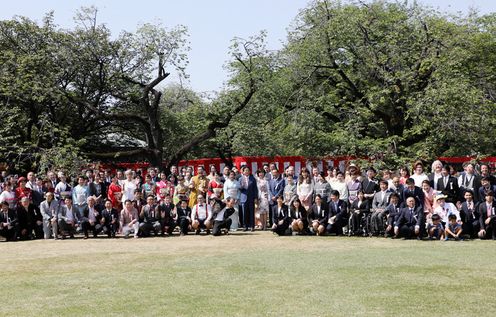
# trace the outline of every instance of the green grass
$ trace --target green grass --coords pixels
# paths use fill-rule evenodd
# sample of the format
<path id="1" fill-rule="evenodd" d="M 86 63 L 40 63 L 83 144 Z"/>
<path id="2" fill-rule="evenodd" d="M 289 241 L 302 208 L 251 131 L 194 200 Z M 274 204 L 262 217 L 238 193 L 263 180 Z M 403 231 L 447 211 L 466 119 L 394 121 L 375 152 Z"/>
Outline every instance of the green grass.
<path id="1" fill-rule="evenodd" d="M 486 241 L 440 242 L 391 240 L 379 238 L 277 237 L 265 231 L 252 234 L 234 234 L 226 237 L 198 236 L 119 240 L 96 239 L 92 240 L 36 241 L 0 244 L 0 279 L 3 287 L 0 308 L 0 316 L 86 316 L 90 315 L 111 316 L 319 316 L 492 316 L 496 310 L 496 242 Z"/>

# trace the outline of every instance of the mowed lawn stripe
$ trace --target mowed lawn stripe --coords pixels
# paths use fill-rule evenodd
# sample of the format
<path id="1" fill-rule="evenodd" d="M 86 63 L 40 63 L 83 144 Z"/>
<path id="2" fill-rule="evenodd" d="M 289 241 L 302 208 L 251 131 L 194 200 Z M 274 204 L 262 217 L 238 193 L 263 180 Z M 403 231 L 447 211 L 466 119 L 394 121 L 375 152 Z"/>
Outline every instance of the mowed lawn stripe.
<path id="1" fill-rule="evenodd" d="M 319 237 L 279 237 L 263 232 L 252 234 L 235 234 L 225 237 L 197 236 L 140 239 L 45 241 L 1 243 L 0 276 L 4 286 L 4 304 L 0 309 L 0 315 L 47 316 L 86 316 L 90 315 L 121 316 L 151 315 L 184 316 L 387 316 L 399 315 L 436 316 L 443 314 L 490 316 L 496 309 L 496 301 L 491 300 L 496 289 L 495 243 L 491 241 L 439 242 L 399 241 L 386 239 Z"/>

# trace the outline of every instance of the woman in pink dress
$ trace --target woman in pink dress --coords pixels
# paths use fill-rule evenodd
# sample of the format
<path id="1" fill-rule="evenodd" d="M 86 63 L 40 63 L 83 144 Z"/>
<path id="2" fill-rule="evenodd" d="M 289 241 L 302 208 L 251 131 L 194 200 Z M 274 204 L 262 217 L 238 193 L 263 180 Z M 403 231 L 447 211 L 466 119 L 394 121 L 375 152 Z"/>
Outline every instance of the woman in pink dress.
<path id="1" fill-rule="evenodd" d="M 430 185 L 430 183 L 427 179 L 422 182 L 422 188 L 424 195 L 424 214 L 426 218 L 429 222 L 431 218 L 434 210 L 437 206 L 436 197 L 436 193 Z"/>

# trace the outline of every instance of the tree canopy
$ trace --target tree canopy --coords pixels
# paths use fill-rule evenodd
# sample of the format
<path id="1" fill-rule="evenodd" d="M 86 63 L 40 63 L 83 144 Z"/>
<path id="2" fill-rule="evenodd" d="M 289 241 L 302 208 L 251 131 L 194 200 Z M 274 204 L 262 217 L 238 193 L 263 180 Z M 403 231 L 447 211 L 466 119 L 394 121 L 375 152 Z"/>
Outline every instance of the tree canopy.
<path id="1" fill-rule="evenodd" d="M 264 31 L 247 39 L 233 38 L 228 66 L 230 76 L 224 89 L 209 99 L 177 83 L 167 82 L 171 73 L 186 79 L 189 49 L 186 26 L 167 27 L 143 23 L 135 32 L 112 35 L 106 26 L 98 22 L 96 8 L 82 8 L 75 16 L 76 26 L 72 29 L 62 29 L 55 25 L 52 12 L 40 23 L 21 17 L 0 22 L 0 109 L 3 114 L 0 127 L 0 153 L 14 168 L 65 167 L 87 160 L 148 160 L 152 165 L 173 164 L 184 158 L 221 156 L 227 163 L 232 155 L 303 155 L 315 157 L 330 155 L 350 155 L 371 157 L 388 164 L 447 155 L 495 155 L 496 151 L 494 141 L 496 118 L 495 92 L 496 38 L 496 14 L 480 15 L 475 11 L 465 16 L 441 13 L 417 3 L 376 1 L 368 3 L 320 0 L 312 2 L 301 11 L 289 28 L 285 46 L 277 51 L 266 50 Z"/>

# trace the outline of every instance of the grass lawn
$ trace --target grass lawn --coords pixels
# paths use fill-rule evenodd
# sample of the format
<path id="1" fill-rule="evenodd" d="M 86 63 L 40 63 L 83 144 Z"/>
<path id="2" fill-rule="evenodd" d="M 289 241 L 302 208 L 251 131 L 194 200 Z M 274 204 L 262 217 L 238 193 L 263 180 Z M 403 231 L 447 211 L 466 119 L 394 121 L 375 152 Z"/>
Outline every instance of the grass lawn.
<path id="1" fill-rule="evenodd" d="M 441 242 L 392 240 L 379 238 L 293 237 L 277 237 L 268 232 L 238 233 L 222 237 L 196 236 L 138 239 L 103 239 L 0 243 L 0 277 L 2 288 L 0 316 L 138 316 L 397 316 L 494 316 L 496 309 L 496 243 L 492 241 Z"/>

